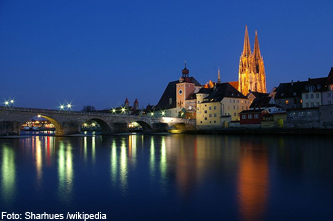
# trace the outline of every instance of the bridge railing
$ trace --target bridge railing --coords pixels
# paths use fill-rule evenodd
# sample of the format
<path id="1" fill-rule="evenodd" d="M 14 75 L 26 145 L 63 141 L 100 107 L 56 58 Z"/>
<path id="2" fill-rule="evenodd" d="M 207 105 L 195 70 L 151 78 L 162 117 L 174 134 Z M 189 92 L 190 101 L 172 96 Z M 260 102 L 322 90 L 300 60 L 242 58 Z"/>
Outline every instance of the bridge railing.
<path id="1" fill-rule="evenodd" d="M 139 119 L 146 122 L 152 120 L 156 120 L 161 119 L 159 120 L 166 121 L 162 119 L 166 119 L 169 118 L 168 122 L 171 121 L 175 120 L 179 122 L 180 121 L 183 123 L 190 124 L 194 124 L 195 126 L 195 120 L 183 119 L 183 118 L 162 117 L 158 117 L 149 115 L 145 115 L 139 116 L 141 115 L 120 114 L 115 114 L 111 112 L 110 113 L 100 112 L 84 112 L 80 111 L 60 110 L 48 109 L 32 108 L 16 107 L 0 106 L 0 111 L 22 112 L 30 112 L 32 113 L 37 115 L 35 116 L 46 114 L 54 114 L 75 115 L 83 115 L 88 116 L 86 115 L 92 116 L 109 117 L 114 116 L 112 117 L 127 118 Z"/>
<path id="2" fill-rule="evenodd" d="M 4 111 L 21 112 L 32 112 L 36 114 L 37 115 L 46 113 L 47 114 L 52 114 L 81 115 L 100 116 L 114 116 L 121 117 L 146 118 L 155 118 L 149 115 L 140 116 L 127 114 L 126 113 L 122 114 L 117 114 L 110 112 L 111 113 L 101 112 L 84 112 L 80 111 L 64 110 L 45 109 L 35 108 L 14 107 L 3 106 L 0 106 L 0 111 Z"/>

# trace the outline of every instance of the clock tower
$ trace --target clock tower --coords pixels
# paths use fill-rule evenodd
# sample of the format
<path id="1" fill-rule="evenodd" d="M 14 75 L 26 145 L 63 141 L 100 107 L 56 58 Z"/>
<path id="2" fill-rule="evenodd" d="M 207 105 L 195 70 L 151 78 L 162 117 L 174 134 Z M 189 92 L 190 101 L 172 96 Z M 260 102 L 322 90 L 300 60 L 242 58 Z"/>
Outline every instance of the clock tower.
<path id="1" fill-rule="evenodd" d="M 194 93 L 195 89 L 195 84 L 191 82 L 191 80 L 189 76 L 189 71 L 186 67 L 186 60 L 185 62 L 185 67 L 182 71 L 182 76 L 179 80 L 179 81 L 176 85 L 176 107 L 180 109 L 180 112 L 183 108 L 187 109 L 186 100 Z"/>

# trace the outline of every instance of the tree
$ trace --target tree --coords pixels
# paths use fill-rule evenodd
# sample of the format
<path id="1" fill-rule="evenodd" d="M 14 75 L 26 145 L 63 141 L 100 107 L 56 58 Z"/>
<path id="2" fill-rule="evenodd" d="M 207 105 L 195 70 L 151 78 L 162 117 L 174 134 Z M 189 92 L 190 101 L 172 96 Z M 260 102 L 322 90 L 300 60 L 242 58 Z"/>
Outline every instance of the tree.
<path id="1" fill-rule="evenodd" d="M 91 105 L 86 105 L 88 106 L 84 106 L 82 110 L 82 112 L 95 112 L 96 111 L 95 107 Z"/>

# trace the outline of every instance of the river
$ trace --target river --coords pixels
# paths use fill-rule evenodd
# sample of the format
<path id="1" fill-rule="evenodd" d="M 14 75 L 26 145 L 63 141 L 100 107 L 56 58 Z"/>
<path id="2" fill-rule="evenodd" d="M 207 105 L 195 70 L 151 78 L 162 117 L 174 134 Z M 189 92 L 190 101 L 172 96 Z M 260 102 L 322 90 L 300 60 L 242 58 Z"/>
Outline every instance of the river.
<path id="1" fill-rule="evenodd" d="M 283 136 L 191 135 L 133 135 L 70 137 L 38 136 L 33 135 L 15 139 L 0 139 L 0 212 L 20 214 L 21 219 L 31 218 L 29 214 L 60 214 L 65 220 L 68 214 L 94 214 L 98 217 L 106 216 L 108 220 L 330 220 L 333 216 L 333 138 L 314 136 Z"/>

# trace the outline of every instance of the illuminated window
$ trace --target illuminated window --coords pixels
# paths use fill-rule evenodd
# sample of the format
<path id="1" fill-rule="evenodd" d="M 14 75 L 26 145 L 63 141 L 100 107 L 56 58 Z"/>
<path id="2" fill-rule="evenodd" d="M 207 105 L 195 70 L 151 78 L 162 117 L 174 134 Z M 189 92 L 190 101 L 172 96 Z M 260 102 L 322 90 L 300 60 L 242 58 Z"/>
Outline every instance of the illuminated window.
<path id="1" fill-rule="evenodd" d="M 286 104 L 289 104 L 289 100 L 286 100 Z"/>
<path id="2" fill-rule="evenodd" d="M 248 119 L 252 119 L 252 114 L 249 114 L 248 117 Z"/>

